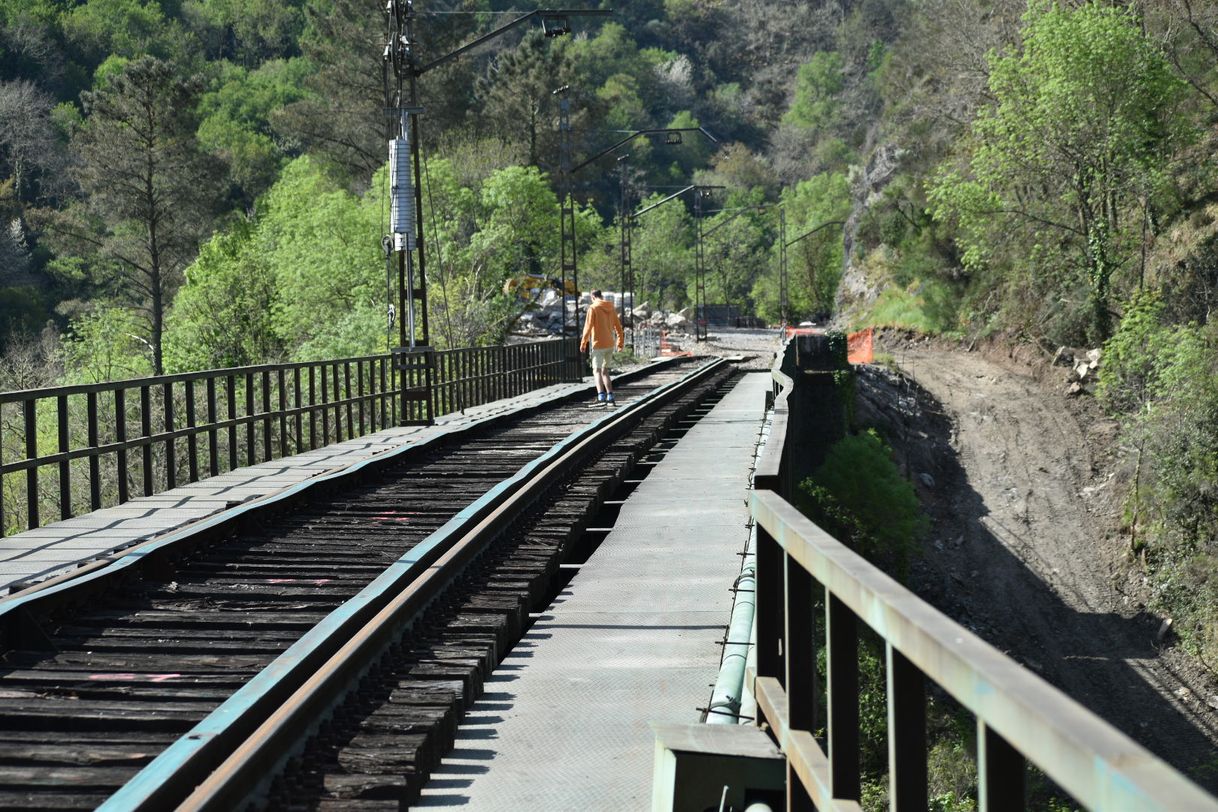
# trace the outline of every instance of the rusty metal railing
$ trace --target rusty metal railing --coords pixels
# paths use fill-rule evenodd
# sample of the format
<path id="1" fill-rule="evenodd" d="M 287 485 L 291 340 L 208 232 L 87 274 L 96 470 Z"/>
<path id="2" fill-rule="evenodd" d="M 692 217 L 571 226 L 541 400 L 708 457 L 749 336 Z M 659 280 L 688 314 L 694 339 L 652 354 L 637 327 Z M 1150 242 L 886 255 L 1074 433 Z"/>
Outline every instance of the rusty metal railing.
<path id="1" fill-rule="evenodd" d="M 783 446 L 789 425 L 800 417 L 788 414 L 785 401 L 793 380 L 775 371 L 777 393 L 771 438 L 758 464 L 750 509 L 758 527 L 755 692 L 760 713 L 788 759 L 788 810 L 859 810 L 861 797 L 859 706 L 859 632 L 864 624 L 882 638 L 885 655 L 890 810 L 926 810 L 928 802 L 927 686 L 936 684 L 975 717 L 979 808 L 983 810 L 1024 810 L 1027 762 L 1035 765 L 1085 808 L 1136 810 L 1218 810 L 1218 802 L 1125 735 L 928 604 L 811 522 L 781 496 L 787 491 Z M 823 594 L 823 637 L 816 632 L 815 597 Z M 824 673 L 818 673 L 817 654 L 824 649 Z M 819 707 L 821 686 L 825 688 L 825 707 Z"/>
<path id="2" fill-rule="evenodd" d="M 444 414 L 454 412 L 502 398 L 513 397 L 535 389 L 579 378 L 578 374 L 572 379 L 569 369 L 570 342 L 552 340 L 521 344 L 454 349 L 436 354 L 436 381 L 433 392 L 436 414 Z"/>
<path id="3" fill-rule="evenodd" d="M 149 496 L 245 465 L 253 465 L 360 436 L 424 417 L 453 412 L 563 381 L 579 380 L 578 355 L 567 338 L 506 347 L 465 348 L 430 353 L 428 386 L 421 389 L 415 375 L 390 354 L 310 362 L 260 365 L 109 382 L 0 393 L 0 535 L 39 527 L 47 516 L 63 519 L 127 501 L 134 495 Z"/>

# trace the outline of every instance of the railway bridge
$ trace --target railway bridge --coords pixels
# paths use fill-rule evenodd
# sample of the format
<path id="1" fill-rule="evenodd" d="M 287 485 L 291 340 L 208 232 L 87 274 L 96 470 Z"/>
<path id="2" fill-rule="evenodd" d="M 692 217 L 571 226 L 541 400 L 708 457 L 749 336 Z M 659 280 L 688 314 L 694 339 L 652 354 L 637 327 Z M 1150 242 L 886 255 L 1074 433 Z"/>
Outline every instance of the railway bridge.
<path id="1" fill-rule="evenodd" d="M 843 346 L 831 336 L 808 335 L 779 346 L 771 369 L 746 369 L 723 357 L 668 358 L 617 377 L 618 409 L 598 408 L 561 342 L 457 352 L 430 361 L 436 377 L 423 388 L 385 357 L 263 367 L 0 395 L 0 427 L 22 431 L 22 458 L 0 460 L 5 486 L 24 489 L 23 528 L 0 543 L 0 810 L 278 809 L 681 810 L 928 808 L 927 701 L 949 696 L 975 729 L 976 806 L 986 810 L 1026 808 L 1033 769 L 1076 805 L 1090 809 L 1218 809 L 1217 802 L 1138 745 L 929 606 L 806 519 L 791 504 L 796 485 L 846 427 L 849 388 Z M 862 636 L 877 634 L 884 664 L 888 784 L 882 800 L 864 799 L 860 763 Z"/>

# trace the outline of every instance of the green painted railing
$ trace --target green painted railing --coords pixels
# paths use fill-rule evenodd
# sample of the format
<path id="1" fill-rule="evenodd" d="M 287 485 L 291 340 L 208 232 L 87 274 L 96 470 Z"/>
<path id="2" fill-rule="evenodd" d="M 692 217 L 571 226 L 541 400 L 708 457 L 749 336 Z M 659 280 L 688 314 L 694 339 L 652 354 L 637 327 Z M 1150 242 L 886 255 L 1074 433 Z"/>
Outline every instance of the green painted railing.
<path id="1" fill-rule="evenodd" d="M 750 508 L 758 530 L 756 578 L 756 671 L 751 676 L 760 714 L 788 759 L 788 810 L 857 810 L 861 809 L 859 633 L 865 625 L 882 639 L 885 655 L 890 810 L 928 809 L 927 690 L 933 683 L 975 717 L 979 808 L 983 810 L 1025 810 L 1027 763 L 1033 764 L 1085 808 L 1100 810 L 1218 810 L 1218 801 L 1122 733 L 931 606 L 811 522 L 783 498 L 789 491 L 784 438 L 799 416 L 788 413 L 786 397 L 797 382 L 775 370 L 776 394 L 771 435 L 757 466 Z M 823 650 L 824 671 L 818 672 L 818 654 Z"/>

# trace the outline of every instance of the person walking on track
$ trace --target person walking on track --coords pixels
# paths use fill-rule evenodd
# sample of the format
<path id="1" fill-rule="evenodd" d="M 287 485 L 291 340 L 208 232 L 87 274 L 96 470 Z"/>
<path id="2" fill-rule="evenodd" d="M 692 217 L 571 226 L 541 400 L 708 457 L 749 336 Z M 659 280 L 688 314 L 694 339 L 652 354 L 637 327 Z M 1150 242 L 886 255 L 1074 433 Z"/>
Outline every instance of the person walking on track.
<path id="1" fill-rule="evenodd" d="M 590 360 L 597 392 L 597 400 L 592 406 L 609 407 L 616 407 L 609 371 L 609 363 L 613 355 L 615 344 L 618 351 L 624 349 L 624 330 L 612 303 L 604 299 L 601 290 L 593 290 L 591 294 L 592 302 L 588 310 L 581 340 L 580 351 L 584 352 L 590 349 Z"/>

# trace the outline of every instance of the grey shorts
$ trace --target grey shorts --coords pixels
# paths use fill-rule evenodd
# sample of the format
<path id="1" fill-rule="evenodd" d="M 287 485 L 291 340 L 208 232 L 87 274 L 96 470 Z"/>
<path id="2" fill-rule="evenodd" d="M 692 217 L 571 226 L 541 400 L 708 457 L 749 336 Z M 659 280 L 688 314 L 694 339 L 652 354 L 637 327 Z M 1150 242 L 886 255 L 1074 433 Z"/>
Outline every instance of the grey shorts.
<path id="1" fill-rule="evenodd" d="M 607 371 L 614 352 L 613 347 L 601 349 L 592 349 L 590 352 L 591 369 L 595 372 L 603 369 Z"/>

